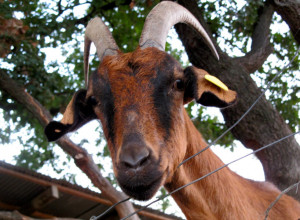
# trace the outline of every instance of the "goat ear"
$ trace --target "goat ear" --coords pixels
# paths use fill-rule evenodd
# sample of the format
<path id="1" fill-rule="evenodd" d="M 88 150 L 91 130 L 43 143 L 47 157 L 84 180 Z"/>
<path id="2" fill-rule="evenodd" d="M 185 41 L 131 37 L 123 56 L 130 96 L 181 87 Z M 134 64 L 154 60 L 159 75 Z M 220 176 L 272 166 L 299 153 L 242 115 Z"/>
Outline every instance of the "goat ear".
<path id="1" fill-rule="evenodd" d="M 96 116 L 93 109 L 93 106 L 87 101 L 86 96 L 86 90 L 80 90 L 75 93 L 67 107 L 64 114 L 62 119 L 60 122 L 54 121 L 50 122 L 46 127 L 45 129 L 45 133 L 48 139 L 48 141 L 54 141 L 58 139 L 67 133 L 75 130 L 82 126 L 86 123 L 96 118 Z"/>
<path id="2" fill-rule="evenodd" d="M 237 96 L 236 92 L 231 90 L 223 83 L 220 80 L 201 69 L 194 67 L 189 67 L 184 70 L 185 77 L 187 82 L 184 99 L 185 104 L 195 99 L 197 103 L 199 103 L 205 106 L 212 106 L 216 107 L 223 108 L 227 107 L 235 103 Z"/>

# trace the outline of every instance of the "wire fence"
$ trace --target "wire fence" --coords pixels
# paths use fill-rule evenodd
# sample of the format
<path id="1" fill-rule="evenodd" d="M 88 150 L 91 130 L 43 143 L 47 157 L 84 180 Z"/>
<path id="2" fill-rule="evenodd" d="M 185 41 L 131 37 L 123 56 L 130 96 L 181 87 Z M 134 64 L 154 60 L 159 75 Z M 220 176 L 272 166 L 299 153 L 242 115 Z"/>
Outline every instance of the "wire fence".
<path id="1" fill-rule="evenodd" d="M 156 203 L 177 192 L 184 188 L 189 186 L 219 171 L 228 166 L 249 156 L 257 153 L 265 149 L 273 146 L 278 143 L 296 135 L 300 133 L 300 131 L 296 132 L 281 138 L 254 151 L 236 159 L 230 162 L 203 176 L 197 179 L 193 180 L 193 181 L 174 190 L 165 195 L 158 198 L 139 209 L 127 216 L 120 220 L 125 220 L 142 211 L 150 206 L 155 203 Z M 273 78 L 262 91 L 260 95 L 253 103 L 243 115 L 229 128 L 224 132 L 210 144 L 206 147 L 200 151 L 188 158 L 181 162 L 177 167 L 178 168 L 188 161 L 197 156 L 214 145 L 223 137 L 237 125 L 239 124 L 242 119 L 246 117 L 246 116 L 260 100 L 265 94 L 272 84 L 293 62 L 298 55 L 300 50 L 300 46 L 296 52 L 292 59 L 279 71 L 276 74 Z M 268 215 L 273 206 L 278 202 L 282 195 L 286 193 L 292 189 L 299 186 L 300 180 L 281 192 L 281 194 L 277 197 L 275 201 L 270 204 L 266 211 L 265 216 L 265 220 L 268 218 Z M 98 220 L 119 204 L 130 200 L 129 197 L 125 199 L 116 203 L 110 207 L 104 212 L 98 216 L 92 216 L 89 220 Z"/>

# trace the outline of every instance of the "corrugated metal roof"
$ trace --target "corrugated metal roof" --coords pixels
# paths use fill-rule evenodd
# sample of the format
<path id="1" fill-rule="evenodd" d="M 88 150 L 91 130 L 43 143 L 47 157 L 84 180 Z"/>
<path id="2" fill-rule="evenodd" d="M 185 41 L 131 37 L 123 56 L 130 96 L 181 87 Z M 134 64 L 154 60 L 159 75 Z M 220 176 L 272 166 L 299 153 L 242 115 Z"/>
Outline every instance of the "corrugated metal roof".
<path id="1" fill-rule="evenodd" d="M 0 175 L 0 201 L 17 206 L 21 206 L 25 205 L 28 201 L 30 201 L 45 190 L 46 190 L 46 187 L 44 186 L 39 185 L 29 181 L 24 180 L 20 181 L 20 179 L 14 176 L 8 174 L 2 173 Z"/>
<path id="2" fill-rule="evenodd" d="M 29 216 L 42 218 L 40 217 L 48 218 L 52 216 L 85 219 L 90 219 L 91 216 L 98 215 L 107 209 L 111 203 L 99 194 L 88 189 L 70 183 L 64 180 L 57 180 L 30 170 L 14 166 L 1 161 L 0 162 L 0 210 L 7 211 L 17 210 L 22 213 Z M 141 219 L 163 219 L 181 219 L 174 216 L 170 216 L 154 210 L 146 209 L 144 213 L 156 216 L 152 218 L 143 216 L 140 215 Z M 115 210 L 106 215 L 103 219 L 119 219 Z M 59 196 L 54 195 L 53 189 L 58 189 Z"/>

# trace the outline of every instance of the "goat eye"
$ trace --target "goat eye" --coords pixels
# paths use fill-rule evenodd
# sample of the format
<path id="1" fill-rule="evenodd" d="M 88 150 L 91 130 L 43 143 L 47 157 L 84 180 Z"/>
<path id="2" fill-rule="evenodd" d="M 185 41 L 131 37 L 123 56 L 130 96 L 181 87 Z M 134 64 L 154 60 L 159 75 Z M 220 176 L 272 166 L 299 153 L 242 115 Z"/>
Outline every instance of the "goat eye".
<path id="1" fill-rule="evenodd" d="M 174 88 L 179 91 L 180 91 L 184 90 L 185 84 L 184 86 L 184 81 L 180 79 L 177 79 L 174 83 Z"/>
<path id="2" fill-rule="evenodd" d="M 97 105 L 98 103 L 98 102 L 94 96 L 92 96 L 88 98 L 88 103 L 93 106 Z"/>

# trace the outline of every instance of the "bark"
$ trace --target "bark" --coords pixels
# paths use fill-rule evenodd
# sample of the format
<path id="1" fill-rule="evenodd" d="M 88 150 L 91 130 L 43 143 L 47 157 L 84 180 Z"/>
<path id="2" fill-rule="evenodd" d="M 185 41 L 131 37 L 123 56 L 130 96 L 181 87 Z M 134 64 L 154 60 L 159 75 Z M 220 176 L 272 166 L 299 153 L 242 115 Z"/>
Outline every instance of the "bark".
<path id="1" fill-rule="evenodd" d="M 186 25 L 179 24 L 175 27 L 178 34 L 184 45 L 190 61 L 193 65 L 206 70 L 211 74 L 216 75 L 232 89 L 238 92 L 238 103 L 232 107 L 221 111 L 228 127 L 234 124 L 260 95 L 261 91 L 257 86 L 250 76 L 249 67 L 239 60 L 244 58 L 237 59 L 229 57 L 226 53 L 225 55 L 217 45 L 217 49 L 220 55 L 220 61 L 216 60 L 209 49 L 197 35 Z M 235 138 L 241 141 L 246 147 L 254 150 L 273 142 L 287 135 L 292 133 L 289 127 L 277 111 L 264 96 L 255 107 L 232 131 Z M 294 137 L 284 141 L 279 143 L 268 149 L 261 152 L 256 155 L 262 163 L 267 181 L 273 182 L 279 189 L 283 190 L 300 180 L 300 147 Z M 179 2 L 196 16 L 206 29 L 208 25 L 205 23 L 197 4 L 194 0 L 179 0 Z M 253 46 L 251 51 L 252 55 L 261 51 L 268 47 L 269 43 L 265 42 L 258 48 Z M 255 61 L 248 63 L 252 71 L 258 67 L 257 63 L 263 63 L 266 56 L 259 61 Z M 300 191 L 293 190 L 288 193 L 300 201 Z M 269 28 L 267 21 L 263 28 Z M 260 19 L 268 19 L 270 16 L 263 18 L 260 15 Z"/>
<path id="2" fill-rule="evenodd" d="M 57 144 L 68 154 L 73 158 L 77 166 L 88 176 L 95 186 L 101 190 L 102 194 L 114 204 L 128 197 L 125 194 L 116 190 L 110 183 L 107 179 L 102 176 L 98 167 L 94 162 L 90 155 L 82 148 L 74 143 L 67 137 L 63 137 L 57 141 Z M 9 94 L 14 100 L 18 102 L 38 120 L 44 128 L 52 119 L 52 118 L 48 110 L 46 109 L 35 99 L 20 85 L 12 79 L 0 68 L 0 89 L 5 92 Z M 133 206 L 131 202 L 126 202 L 119 205 L 115 208 L 121 218 L 126 216 L 135 211 Z M 136 215 L 130 219 L 139 219 Z"/>
<path id="3" fill-rule="evenodd" d="M 239 63 L 250 73 L 252 73 L 262 66 L 265 61 L 268 57 L 273 51 L 273 47 L 270 42 L 270 36 L 269 38 L 270 31 L 269 27 L 271 22 L 274 11 L 273 5 L 266 3 L 266 5 L 259 10 L 259 16 L 257 21 L 254 26 L 254 30 L 252 34 L 252 40 L 251 51 L 242 57 L 236 58 Z"/>
<path id="4" fill-rule="evenodd" d="M 271 4 L 274 6 L 275 10 L 289 26 L 292 33 L 294 37 L 298 44 L 300 44 L 300 1 L 298 0 L 270 0 Z"/>

